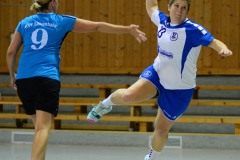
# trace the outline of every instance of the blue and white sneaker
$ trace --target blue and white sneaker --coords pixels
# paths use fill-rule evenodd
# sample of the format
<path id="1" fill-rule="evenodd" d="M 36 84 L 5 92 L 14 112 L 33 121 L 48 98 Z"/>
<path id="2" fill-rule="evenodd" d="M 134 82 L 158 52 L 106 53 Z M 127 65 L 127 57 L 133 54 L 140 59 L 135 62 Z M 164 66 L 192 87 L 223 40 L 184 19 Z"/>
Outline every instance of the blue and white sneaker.
<path id="1" fill-rule="evenodd" d="M 87 121 L 91 123 L 97 122 L 101 117 L 103 115 L 110 112 L 112 110 L 112 106 L 105 107 L 102 103 L 102 101 L 100 101 L 98 105 L 94 106 L 93 107 L 93 108 L 89 113 L 87 117 Z"/>
<path id="2" fill-rule="evenodd" d="M 145 160 L 149 160 L 149 154 L 147 154 L 144 159 Z"/>

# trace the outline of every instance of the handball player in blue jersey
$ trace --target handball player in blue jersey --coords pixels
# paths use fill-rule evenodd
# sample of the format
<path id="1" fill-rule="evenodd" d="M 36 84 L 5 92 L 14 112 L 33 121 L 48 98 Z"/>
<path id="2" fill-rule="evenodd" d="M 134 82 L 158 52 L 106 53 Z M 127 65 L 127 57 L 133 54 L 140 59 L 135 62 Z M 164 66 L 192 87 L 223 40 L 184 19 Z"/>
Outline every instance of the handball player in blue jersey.
<path id="1" fill-rule="evenodd" d="M 128 33 L 134 37 L 140 43 L 146 40 L 145 34 L 138 29 L 138 26 L 133 24 L 128 26 L 116 25 L 103 22 L 95 22 L 78 18 L 70 15 L 61 15 L 57 14 L 58 6 L 59 5 L 58 0 L 35 0 L 30 9 L 36 12 L 36 14 L 25 18 L 21 21 L 19 23 L 14 34 L 12 41 L 7 51 L 6 57 L 10 76 L 10 82 L 12 87 L 17 89 L 18 94 L 23 104 L 26 114 L 30 115 L 33 121 L 35 128 L 35 132 L 32 149 L 32 160 L 44 160 L 45 158 L 47 144 L 52 122 L 54 117 L 57 116 L 58 111 L 60 84 L 59 72 L 60 54 L 60 50 L 64 39 L 70 31 L 82 33 L 91 32 L 120 33 Z M 16 77 L 15 76 L 15 62 L 17 53 L 21 45 L 23 45 L 23 49 L 20 57 Z"/>
<path id="2" fill-rule="evenodd" d="M 148 155 L 145 156 L 145 160 L 153 160 L 157 159 L 167 140 L 169 131 L 176 119 L 180 117 L 184 113 L 188 106 L 192 97 L 196 83 L 197 60 L 200 54 L 201 46 L 206 46 L 212 48 L 221 56 L 231 56 L 232 52 L 224 43 L 216 39 L 202 26 L 194 22 L 187 18 L 190 7 L 191 0 L 169 0 L 168 6 L 169 16 L 161 11 L 158 7 L 158 0 L 146 0 L 146 10 L 153 23 L 158 27 L 157 36 L 157 56 L 152 64 L 144 70 L 140 76 L 139 80 L 127 89 L 119 89 L 114 92 L 107 98 L 100 102 L 90 111 L 87 118 L 89 122 L 97 122 L 101 116 L 111 111 L 112 109 L 112 105 L 135 103 L 150 99 L 157 96 L 157 102 L 159 107 L 154 126 L 154 131 L 151 142 L 151 148 Z"/>

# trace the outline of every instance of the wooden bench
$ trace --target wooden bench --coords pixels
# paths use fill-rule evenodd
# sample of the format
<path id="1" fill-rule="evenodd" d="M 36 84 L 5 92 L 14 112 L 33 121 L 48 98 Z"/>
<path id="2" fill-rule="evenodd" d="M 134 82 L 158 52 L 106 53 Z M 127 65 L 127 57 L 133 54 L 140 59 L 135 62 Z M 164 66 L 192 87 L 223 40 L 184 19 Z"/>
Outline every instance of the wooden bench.
<path id="1" fill-rule="evenodd" d="M 103 100 L 100 98 L 76 98 L 64 97 L 60 97 L 59 104 L 60 107 L 65 106 L 71 106 L 78 109 L 79 112 L 67 113 L 61 113 L 61 109 L 59 112 L 59 116 L 62 117 L 69 117 L 70 114 L 71 116 L 75 114 L 80 115 L 85 115 L 85 119 L 84 119 L 86 122 L 86 108 L 94 104 L 98 104 L 100 100 Z M 19 98 L 17 97 L 7 96 L 9 97 L 5 96 L 0 99 L 0 104 L 10 105 L 14 105 L 16 106 L 15 113 L 7 114 L 9 113 L 2 113 L 0 114 L 0 118 L 8 118 L 17 119 L 16 123 L 17 127 L 21 128 L 23 125 L 24 121 L 22 121 L 23 117 L 29 119 L 30 117 L 26 115 L 22 114 L 21 108 L 21 104 L 22 104 Z M 130 107 L 130 112 L 128 116 L 141 116 L 142 112 L 141 107 L 143 106 L 147 106 L 152 107 L 156 105 L 156 102 L 154 99 L 151 100 L 138 103 L 126 105 L 123 106 Z M 61 120 L 66 120 L 63 118 L 64 119 L 58 118 L 56 118 L 53 125 L 54 129 L 60 129 L 61 127 Z M 133 121 L 132 123 L 131 121 L 130 127 L 136 127 L 136 126 Z M 129 125 L 128 127 L 124 127 L 128 129 L 129 129 Z M 139 130 L 135 128 L 134 128 L 134 130 Z M 72 119 L 67 119 L 70 120 Z M 23 122 L 22 124 L 20 123 Z"/>
<path id="2" fill-rule="evenodd" d="M 151 107 L 156 106 L 156 102 L 155 99 L 153 99 L 139 103 L 126 105 L 121 105 L 123 106 L 130 107 L 130 111 L 129 115 L 123 115 L 119 114 L 115 115 L 108 114 L 103 116 L 100 121 L 106 121 L 113 122 L 111 121 L 122 122 L 131 122 L 129 127 L 124 126 L 124 129 L 132 128 L 139 131 L 144 132 L 152 130 L 152 125 L 155 119 L 155 115 L 149 116 L 144 116 L 142 113 L 142 106 Z M 240 116 L 188 116 L 184 115 L 177 120 L 177 122 L 184 123 L 203 123 L 230 124 L 235 124 L 235 133 L 240 135 Z M 98 103 L 101 98 L 66 98 L 60 97 L 60 106 L 72 106 L 76 107 L 87 106 Z M 222 100 L 216 103 L 215 100 L 211 100 L 193 99 L 190 105 L 195 106 L 200 106 L 204 105 L 211 106 L 231 106 L 240 107 L 240 100 Z M 64 120 L 82 121 L 86 121 L 86 113 L 78 112 L 80 113 L 63 113 L 59 112 L 58 116 L 55 119 L 53 125 L 54 129 L 61 129 L 61 121 Z M 17 113 L 18 109 L 17 108 L 15 113 L 0 113 L 0 118 L 19 119 L 27 119 L 31 118 L 23 113 Z M 16 97 L 15 98 L 11 97 L 2 97 L 0 104 L 13 104 L 18 105 L 17 107 L 21 104 L 20 100 Z M 119 105 L 114 107 L 120 107 Z M 113 127 L 112 129 L 117 129 Z"/>
<path id="3" fill-rule="evenodd" d="M 215 90 L 219 91 L 222 90 L 224 91 L 237 90 L 239 91 L 240 90 L 240 86 L 234 85 L 235 86 L 231 85 L 197 85 L 195 88 L 193 97 L 194 99 L 198 99 L 199 97 L 199 91 L 202 90 Z"/>
<path id="4" fill-rule="evenodd" d="M 0 85 L 0 87 L 10 87 L 10 84 L 8 83 L 1 82 Z"/>
<path id="5" fill-rule="evenodd" d="M 95 88 L 99 90 L 99 97 L 105 98 L 106 97 L 110 95 L 111 91 L 111 89 L 126 88 L 127 88 L 131 85 L 129 84 L 62 84 L 61 87 L 64 88 L 76 88 L 74 89 L 81 88 Z M 195 88 L 193 98 L 196 99 L 199 97 L 199 91 L 202 90 L 215 90 L 219 91 L 222 90 L 226 91 L 233 90 L 240 90 L 240 86 L 234 85 L 197 85 Z M 0 86 L 1 88 L 1 84 Z"/>
<path id="6" fill-rule="evenodd" d="M 102 98 L 106 98 L 107 97 L 111 94 L 113 88 L 114 89 L 123 88 L 127 88 L 131 85 L 129 84 L 78 84 L 80 83 L 72 84 L 68 84 L 62 83 L 61 85 L 61 89 L 97 89 L 98 91 L 98 97 Z M 11 89 L 9 83 L 7 83 L 1 82 L 0 85 L 1 88 L 7 88 Z M 0 103 L 0 112 L 3 111 L 3 107 Z M 81 111 L 77 110 L 81 108 L 76 108 L 76 111 L 80 112 Z M 84 110 L 84 107 L 81 107 L 82 111 Z M 17 95 L 12 95 L 15 96 Z M 86 111 L 86 106 L 85 109 Z"/>
<path id="7" fill-rule="evenodd" d="M 104 98 L 108 97 L 111 93 L 112 89 L 127 88 L 131 85 L 129 84 L 78 84 L 80 83 L 72 84 L 68 84 L 62 83 L 61 86 L 62 89 L 82 89 L 87 88 L 98 89 L 99 95 L 98 93 L 98 97 Z M 232 90 L 240 90 L 240 86 L 234 85 L 197 85 L 195 88 L 194 94 L 193 98 L 196 99 L 199 97 L 199 91 L 202 90 L 223 90 L 227 91 Z M 6 83 L 0 82 L 0 87 L 3 88 L 10 87 L 9 84 L 10 83 Z"/>
<path id="8" fill-rule="evenodd" d="M 86 88 L 94 88 L 99 89 L 99 97 L 93 98 L 82 98 L 60 97 L 60 106 L 74 106 L 74 112 L 69 114 L 63 113 L 60 112 L 57 118 L 55 119 L 53 127 L 56 129 L 60 129 L 64 127 L 61 123 L 61 120 L 86 120 L 87 107 L 97 103 L 111 93 L 111 89 L 116 88 L 126 88 L 131 85 L 125 84 L 62 84 L 62 88 L 73 88 L 77 89 Z M 154 108 L 158 108 L 157 107 L 155 99 L 135 104 L 127 105 L 123 105 L 131 108 L 129 115 L 114 115 L 116 116 L 107 115 L 103 117 L 103 121 L 129 121 L 131 126 L 126 126 L 120 129 L 134 128 L 132 129 L 142 131 L 147 131 L 151 130 L 152 124 L 154 120 L 155 116 L 150 117 L 146 118 L 142 113 L 142 107 L 146 106 Z M 235 133 L 240 133 L 239 128 L 238 117 L 234 117 L 206 116 L 182 116 L 178 121 L 182 123 L 219 123 L 226 123 L 235 124 Z M 29 116 L 23 114 L 20 107 L 21 103 L 17 96 L 11 97 L 3 97 L 0 101 L 0 106 L 4 104 L 9 104 L 16 105 L 16 113 L 7 114 L 3 113 L 0 114 L 0 118 L 11 118 L 16 119 L 16 123 L 17 127 L 22 127 L 23 123 L 22 119 L 24 119 Z M 219 99 L 196 99 L 196 97 L 191 101 L 190 106 L 213 106 L 218 107 L 225 106 L 229 106 L 240 107 L 240 100 Z M 204 85 L 200 85 L 196 87 L 196 93 L 198 98 L 198 91 L 202 89 L 203 90 L 236 90 L 240 89 L 239 86 L 221 86 L 217 85 L 213 86 Z M 5 83 L 0 83 L 0 87 L 9 87 L 9 84 Z M 117 130 L 117 127 L 110 128 Z M 232 120 L 230 121 L 227 120 L 232 118 Z M 126 118 L 122 119 L 122 116 Z M 74 129 L 79 127 L 73 127 Z M 201 119 L 201 121 L 196 119 Z M 85 127 L 86 129 L 89 127 Z"/>
<path id="9" fill-rule="evenodd" d="M 109 96 L 111 93 L 113 88 L 114 89 L 123 88 L 127 88 L 131 85 L 129 84 L 63 84 L 65 83 L 61 84 L 61 88 L 64 89 L 76 89 L 91 88 L 98 89 L 99 95 L 98 93 L 98 97 L 105 98 Z"/>
<path id="10" fill-rule="evenodd" d="M 98 93 L 98 97 L 104 98 L 108 97 L 111 93 L 112 89 L 127 88 L 131 85 L 129 84 L 80 84 L 78 83 L 74 84 L 70 84 L 62 83 L 61 86 L 62 89 L 82 89 L 87 88 L 98 89 L 99 95 Z M 194 94 L 193 98 L 196 99 L 199 97 L 199 91 L 202 90 L 223 90 L 227 91 L 232 90 L 240 90 L 240 86 L 234 85 L 197 85 L 195 88 Z M 6 83 L 0 82 L 0 87 L 6 87 L 10 88 L 9 83 Z"/>
<path id="11" fill-rule="evenodd" d="M 111 93 L 113 88 L 114 89 L 123 88 L 127 88 L 131 85 L 129 84 L 78 84 L 80 83 L 72 84 L 68 84 L 62 83 L 61 85 L 61 89 L 97 89 L 98 91 L 98 97 L 103 99 L 104 98 L 108 97 Z M 74 107 L 74 112 L 81 113 L 86 113 L 87 111 L 87 105 L 91 105 L 92 104 L 97 103 L 101 100 L 97 100 L 98 102 L 93 101 L 93 99 L 87 102 L 84 102 L 81 100 L 80 104 L 73 99 L 69 98 L 65 103 L 64 100 L 60 102 L 60 105 L 66 105 L 68 106 L 73 105 Z M 0 85 L 1 88 L 7 88 L 13 90 L 10 87 L 9 83 L 7 83 L 1 82 Z M 16 119 L 16 124 L 18 127 L 22 127 L 23 123 L 25 120 Z M 19 106 L 22 104 L 16 104 L 16 112 L 19 113 L 23 112 L 21 107 Z M 12 95 L 13 99 L 9 99 L 9 102 L 6 102 L 9 104 L 13 104 L 15 103 L 14 100 L 15 99 L 17 95 L 15 94 L 16 95 Z M 5 103 L 4 101 L 2 104 L 0 102 L 0 112 L 3 112 L 3 103 Z M 10 98 L 12 97 L 7 97 Z"/>
<path id="12" fill-rule="evenodd" d="M 186 116 L 182 116 L 175 122 L 184 123 L 194 123 L 215 124 L 234 124 L 235 126 L 235 134 L 240 134 L 240 117 L 238 116 L 188 116 L 184 115 Z M 127 122 L 137 122 L 140 124 L 139 127 L 139 131 L 142 132 L 147 132 L 148 130 L 149 124 L 153 123 L 155 119 L 155 116 L 136 116 L 116 115 L 104 115 L 101 119 L 101 121 L 113 121 L 120 122 L 118 121 Z M 81 121 L 85 121 L 86 119 L 86 115 L 80 114 L 68 114 L 70 115 L 59 114 L 55 119 L 56 121 L 61 120 L 68 120 Z M 21 113 L 16 114 L 10 113 L 0 113 L 0 118 L 7 118 L 12 119 L 10 118 L 19 119 L 29 119 L 30 117 L 25 114 Z"/>
<path id="13" fill-rule="evenodd" d="M 70 84 L 72 83 L 68 84 L 62 83 L 61 85 L 61 89 L 97 89 L 99 93 L 98 92 L 98 97 L 104 98 L 108 97 L 111 93 L 112 89 L 125 88 L 127 88 L 131 85 L 129 84 L 80 84 L 78 83 L 74 84 Z M 7 88 L 11 89 L 9 83 L 0 82 L 0 87 L 3 88 Z"/>

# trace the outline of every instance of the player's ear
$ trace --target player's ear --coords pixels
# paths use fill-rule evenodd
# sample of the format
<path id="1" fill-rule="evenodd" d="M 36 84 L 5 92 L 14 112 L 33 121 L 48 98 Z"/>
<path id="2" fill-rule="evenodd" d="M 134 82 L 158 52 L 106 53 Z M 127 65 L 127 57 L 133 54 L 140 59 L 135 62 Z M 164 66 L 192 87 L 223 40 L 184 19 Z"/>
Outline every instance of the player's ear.
<path id="1" fill-rule="evenodd" d="M 170 13 L 170 5 L 168 3 L 168 10 Z"/>

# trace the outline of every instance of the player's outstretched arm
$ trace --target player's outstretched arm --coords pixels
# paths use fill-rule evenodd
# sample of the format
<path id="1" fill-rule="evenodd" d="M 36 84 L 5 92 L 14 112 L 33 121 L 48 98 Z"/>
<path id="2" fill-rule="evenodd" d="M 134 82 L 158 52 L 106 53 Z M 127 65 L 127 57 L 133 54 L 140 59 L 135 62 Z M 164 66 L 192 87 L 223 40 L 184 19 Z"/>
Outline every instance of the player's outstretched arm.
<path id="1" fill-rule="evenodd" d="M 113 33 L 128 33 L 132 35 L 139 43 L 146 41 L 147 39 L 144 32 L 143 32 L 138 29 L 139 27 L 138 25 L 134 25 L 134 24 L 128 26 L 118 25 L 113 24 L 105 22 L 95 22 L 87 20 L 77 18 L 76 22 L 74 26 L 73 31 L 78 32 L 85 33 L 92 32 L 96 32 Z"/>
<path id="2" fill-rule="evenodd" d="M 228 49 L 228 48 L 224 43 L 217 39 L 214 39 L 209 45 L 209 47 L 217 51 L 219 55 L 224 56 L 224 57 L 231 56 L 233 54 L 231 50 Z"/>

